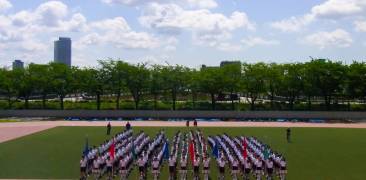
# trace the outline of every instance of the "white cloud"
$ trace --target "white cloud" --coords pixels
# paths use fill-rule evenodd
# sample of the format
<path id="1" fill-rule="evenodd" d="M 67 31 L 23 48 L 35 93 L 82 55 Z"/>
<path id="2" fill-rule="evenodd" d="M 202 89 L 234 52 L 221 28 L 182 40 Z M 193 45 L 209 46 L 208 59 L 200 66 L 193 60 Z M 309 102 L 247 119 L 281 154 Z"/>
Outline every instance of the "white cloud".
<path id="1" fill-rule="evenodd" d="M 357 31 L 362 32 L 366 32 L 366 21 L 358 21 L 360 20 L 354 22 L 356 32 Z"/>
<path id="2" fill-rule="evenodd" d="M 366 12 L 366 0 L 328 0 L 323 3 L 312 7 L 310 12 L 304 15 L 296 17 L 292 17 L 271 23 L 271 26 L 276 29 L 286 32 L 295 31 L 300 31 L 302 28 L 318 19 L 324 19 L 322 20 L 331 19 L 336 19 L 356 16 Z"/>
<path id="3" fill-rule="evenodd" d="M 111 44 L 118 48 L 131 49 L 148 49 L 155 48 L 160 46 L 160 42 L 158 38 L 148 33 L 144 32 L 137 32 L 132 30 L 126 21 L 123 17 L 116 17 L 112 19 L 107 19 L 90 23 L 91 29 L 98 28 L 98 31 L 91 31 L 86 35 L 80 38 L 75 44 L 81 48 L 85 47 L 89 45 L 107 44 Z"/>
<path id="4" fill-rule="evenodd" d="M 212 47 L 218 47 L 219 45 L 232 37 L 232 32 L 239 29 L 246 30 L 255 30 L 255 25 L 250 21 L 245 13 L 236 11 L 229 16 L 218 13 L 214 13 L 207 9 L 191 10 L 186 10 L 176 4 L 165 4 L 151 3 L 144 11 L 142 16 L 139 19 L 140 24 L 144 26 L 155 30 L 161 33 L 176 34 L 185 31 L 191 32 L 192 34 L 193 43 L 198 45 Z M 219 49 L 225 49 L 224 47 Z"/>
<path id="5" fill-rule="evenodd" d="M 304 38 L 304 43 L 308 44 L 309 45 L 317 46 L 318 48 L 323 49 L 329 47 L 340 47 L 342 48 L 351 46 L 353 42 L 353 40 L 348 32 L 342 29 L 336 29 L 336 30 L 329 32 L 322 31 L 309 35 Z"/>
<path id="6" fill-rule="evenodd" d="M 63 18 L 67 16 L 68 12 L 68 7 L 63 3 L 59 1 L 50 1 L 45 3 L 44 3 L 39 6 L 34 13 L 37 19 L 38 21 L 39 19 L 40 24 L 50 27 L 56 27 L 60 25 Z"/>
<path id="7" fill-rule="evenodd" d="M 263 46 L 279 45 L 280 43 L 279 41 L 275 40 L 267 40 L 261 37 L 249 37 L 247 38 L 241 40 L 241 41 L 246 47 Z"/>
<path id="8" fill-rule="evenodd" d="M 187 0 L 188 4 L 192 7 L 203 8 L 212 9 L 210 8 L 215 8 L 219 5 L 215 2 L 217 1 L 211 0 Z"/>
<path id="9" fill-rule="evenodd" d="M 174 3 L 178 4 L 192 8 L 203 9 L 207 9 L 216 8 L 218 5 L 216 1 L 214 0 L 154 0 L 156 1 L 152 0 L 102 0 L 102 2 L 103 2 L 110 5 L 115 4 L 120 4 L 130 6 L 138 6 L 145 5 L 151 3 Z"/>
<path id="10" fill-rule="evenodd" d="M 221 51 L 230 52 L 236 52 L 242 50 L 242 46 L 237 44 L 227 43 L 229 42 L 222 42 L 224 43 L 220 43 L 217 45 L 217 49 Z"/>
<path id="11" fill-rule="evenodd" d="M 12 7 L 12 4 L 7 0 L 0 0 L 0 12 L 4 11 Z"/>

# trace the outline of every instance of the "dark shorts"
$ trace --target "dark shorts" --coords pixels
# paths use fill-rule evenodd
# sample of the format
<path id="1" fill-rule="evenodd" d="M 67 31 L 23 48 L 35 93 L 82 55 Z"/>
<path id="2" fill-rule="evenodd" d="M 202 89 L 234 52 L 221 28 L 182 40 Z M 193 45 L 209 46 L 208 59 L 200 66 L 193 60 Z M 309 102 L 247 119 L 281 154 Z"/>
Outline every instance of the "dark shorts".
<path id="1" fill-rule="evenodd" d="M 273 172 L 273 168 L 267 168 L 267 170 L 268 174 L 272 174 Z"/>
<path id="2" fill-rule="evenodd" d="M 225 173 L 225 168 L 224 167 L 220 167 L 219 169 L 220 173 Z"/>
<path id="3" fill-rule="evenodd" d="M 204 167 L 204 170 L 209 170 L 209 167 Z"/>
<path id="4" fill-rule="evenodd" d="M 251 170 L 252 169 L 247 168 L 244 170 L 245 174 L 249 174 Z"/>
<path id="5" fill-rule="evenodd" d="M 121 170 L 126 170 L 126 167 L 121 167 Z"/>
<path id="6" fill-rule="evenodd" d="M 194 166 L 194 172 L 197 173 L 199 172 L 199 166 Z"/>
<path id="7" fill-rule="evenodd" d="M 139 172 L 143 172 L 144 170 L 144 166 L 139 166 Z"/>
<path id="8" fill-rule="evenodd" d="M 281 170 L 286 170 L 286 167 L 281 167 Z"/>
<path id="9" fill-rule="evenodd" d="M 256 170 L 262 170 L 262 167 L 256 167 Z"/>
<path id="10" fill-rule="evenodd" d="M 238 167 L 237 166 L 233 166 L 232 169 L 233 170 L 238 170 Z"/>
<path id="11" fill-rule="evenodd" d="M 160 168 L 153 168 L 153 170 L 158 170 Z"/>
<path id="12" fill-rule="evenodd" d="M 173 173 L 174 171 L 175 173 L 175 166 L 169 166 L 169 172 Z"/>
<path id="13" fill-rule="evenodd" d="M 111 166 L 107 166 L 107 172 L 111 172 L 112 171 L 112 167 Z"/>
<path id="14" fill-rule="evenodd" d="M 187 167 L 185 166 L 181 166 L 181 170 L 187 170 Z"/>
<path id="15" fill-rule="evenodd" d="M 86 167 L 80 167 L 80 172 L 86 172 Z"/>

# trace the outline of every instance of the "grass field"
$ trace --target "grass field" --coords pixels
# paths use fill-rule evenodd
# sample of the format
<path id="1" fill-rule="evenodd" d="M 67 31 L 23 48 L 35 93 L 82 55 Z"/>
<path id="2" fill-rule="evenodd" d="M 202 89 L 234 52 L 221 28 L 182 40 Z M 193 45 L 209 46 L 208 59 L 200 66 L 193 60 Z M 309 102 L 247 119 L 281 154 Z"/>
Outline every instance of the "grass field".
<path id="1" fill-rule="evenodd" d="M 293 143 L 287 144 L 285 140 L 285 128 L 218 128 L 203 128 L 204 135 L 210 135 L 226 133 L 230 135 L 240 135 L 255 136 L 267 143 L 275 150 L 284 154 L 288 162 L 288 179 L 305 180 L 339 180 L 343 179 L 354 180 L 361 180 L 366 179 L 365 167 L 366 157 L 366 129 L 342 129 L 320 128 L 293 128 L 292 132 Z M 105 127 L 58 127 L 38 133 L 0 144 L 0 178 L 25 178 L 76 179 L 79 177 L 79 160 L 85 141 L 85 136 L 89 136 L 89 144 L 96 145 L 109 137 L 105 135 Z M 162 128 L 150 128 L 134 128 L 135 133 L 142 129 L 151 136 L 155 136 L 156 132 Z M 186 131 L 186 128 L 165 128 L 167 135 L 171 137 L 177 130 Z M 212 165 L 212 179 L 216 179 L 216 166 Z M 166 179 L 167 172 L 167 168 L 165 165 L 161 179 Z M 121 127 L 113 127 L 113 133 L 116 133 L 122 129 Z M 135 169 L 132 175 L 136 175 Z"/>

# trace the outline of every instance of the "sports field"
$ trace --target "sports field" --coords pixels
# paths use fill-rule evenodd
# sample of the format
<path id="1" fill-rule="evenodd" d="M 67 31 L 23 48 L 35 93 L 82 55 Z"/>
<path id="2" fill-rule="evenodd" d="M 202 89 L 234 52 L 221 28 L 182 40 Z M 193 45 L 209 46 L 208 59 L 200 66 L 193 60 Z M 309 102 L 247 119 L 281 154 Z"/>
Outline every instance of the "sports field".
<path id="1" fill-rule="evenodd" d="M 247 127 L 207 127 L 202 128 L 204 135 L 213 135 L 225 133 L 232 136 L 239 135 L 254 136 L 267 143 L 275 150 L 283 153 L 287 160 L 288 166 L 288 179 L 302 179 L 306 180 L 313 179 L 329 179 L 333 180 L 338 179 L 366 179 L 364 162 L 366 162 L 366 129 L 334 128 L 292 128 L 292 135 L 293 143 L 287 144 L 285 137 L 285 128 L 273 128 L 267 127 L 263 128 L 257 127 L 253 128 Z M 85 143 L 85 137 L 88 136 L 90 145 L 97 145 L 101 142 L 111 138 L 105 135 L 106 127 L 56 127 L 47 130 L 6 142 L 0 143 L 0 178 L 27 178 L 36 179 L 40 178 L 55 179 L 77 179 L 79 176 L 79 162 L 81 153 Z M 159 127 L 134 127 L 134 133 L 142 130 L 154 138 L 157 131 L 163 128 Z M 166 134 L 171 138 L 177 130 L 186 131 L 189 130 L 184 127 L 165 127 Z M 216 166 L 213 162 L 212 167 L 211 179 L 216 179 Z M 168 171 L 165 165 L 161 179 L 165 179 Z M 113 134 L 122 130 L 122 127 L 112 127 Z M 136 174 L 136 169 L 131 176 Z"/>

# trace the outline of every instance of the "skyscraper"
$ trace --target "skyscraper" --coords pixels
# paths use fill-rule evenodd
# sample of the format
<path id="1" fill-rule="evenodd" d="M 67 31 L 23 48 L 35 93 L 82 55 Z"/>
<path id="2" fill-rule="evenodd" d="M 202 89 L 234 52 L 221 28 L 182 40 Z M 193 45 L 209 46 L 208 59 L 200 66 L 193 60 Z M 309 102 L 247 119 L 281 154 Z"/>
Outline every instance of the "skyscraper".
<path id="1" fill-rule="evenodd" d="M 63 63 L 69 66 L 70 68 L 71 64 L 71 39 L 69 38 L 64 37 L 60 37 L 59 40 L 55 41 L 54 44 L 54 62 L 61 63 Z"/>
<path id="2" fill-rule="evenodd" d="M 20 60 L 14 60 L 12 64 L 12 66 L 13 70 L 18 68 L 23 69 L 24 67 L 24 62 L 23 62 Z"/>

